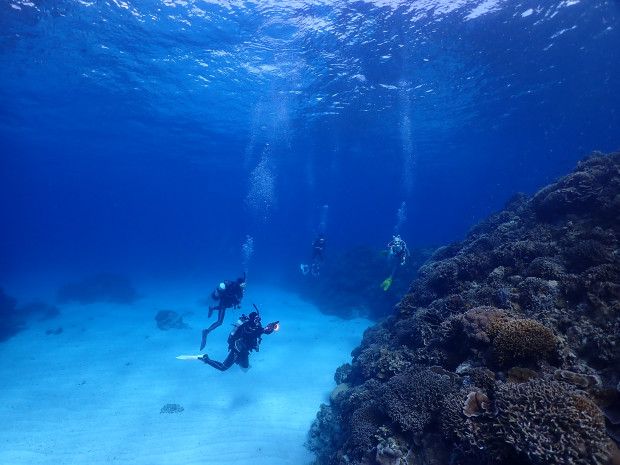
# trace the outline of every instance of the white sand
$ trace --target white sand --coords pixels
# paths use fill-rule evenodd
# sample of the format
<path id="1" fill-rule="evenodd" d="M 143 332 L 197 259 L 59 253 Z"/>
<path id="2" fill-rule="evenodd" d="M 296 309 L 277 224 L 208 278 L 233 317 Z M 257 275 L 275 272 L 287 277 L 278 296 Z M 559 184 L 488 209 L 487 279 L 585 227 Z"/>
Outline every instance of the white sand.
<path id="1" fill-rule="evenodd" d="M 250 355 L 251 368 L 246 374 L 236 365 L 222 373 L 198 361 L 181 361 L 174 357 L 183 354 L 199 354 L 200 330 L 207 326 L 206 309 L 195 304 L 198 299 L 205 296 L 204 291 L 153 293 L 131 306 L 101 304 L 61 306 L 62 315 L 52 320 L 32 323 L 29 329 L 0 344 L 2 371 L 0 378 L 0 464 L 166 464 L 305 465 L 314 459 L 304 446 L 309 428 L 321 403 L 326 402 L 335 385 L 333 375 L 336 368 L 351 359 L 350 352 L 360 343 L 363 331 L 372 323 L 365 319 L 343 320 L 321 314 L 315 307 L 277 289 L 262 287 L 247 293 L 242 311 L 227 312 L 224 324 L 210 335 L 206 350 L 212 358 L 222 361 L 227 353 L 226 340 L 231 324 L 241 312 L 250 313 L 252 301 L 260 307 L 263 324 L 280 319 L 280 330 L 264 338 L 260 352 Z M 192 329 L 163 331 L 157 328 L 154 316 L 162 308 L 185 314 L 184 320 Z M 180 404 L 185 410 L 178 413 L 159 413 L 165 404 Z M 45 330 L 63 327 L 60 335 L 46 335 Z"/>

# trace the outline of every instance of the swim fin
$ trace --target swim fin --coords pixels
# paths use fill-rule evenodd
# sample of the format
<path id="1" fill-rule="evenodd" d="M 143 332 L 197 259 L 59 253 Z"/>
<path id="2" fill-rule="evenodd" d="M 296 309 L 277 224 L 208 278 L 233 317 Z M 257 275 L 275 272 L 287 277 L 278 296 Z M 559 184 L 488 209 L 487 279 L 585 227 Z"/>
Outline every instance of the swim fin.
<path id="1" fill-rule="evenodd" d="M 390 276 L 381 283 L 380 287 L 386 292 L 392 283 L 392 276 Z"/>
<path id="2" fill-rule="evenodd" d="M 208 336 L 209 331 L 206 329 L 205 328 L 202 332 L 202 338 L 200 348 L 200 350 L 203 350 L 206 344 L 207 334 Z"/>

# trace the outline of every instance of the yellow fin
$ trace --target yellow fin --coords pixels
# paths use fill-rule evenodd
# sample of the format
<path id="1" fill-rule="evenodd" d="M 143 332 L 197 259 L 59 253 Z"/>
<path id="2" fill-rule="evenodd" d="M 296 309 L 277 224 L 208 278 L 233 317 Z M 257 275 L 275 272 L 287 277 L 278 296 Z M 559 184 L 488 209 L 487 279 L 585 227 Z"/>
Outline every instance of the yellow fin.
<path id="1" fill-rule="evenodd" d="M 387 291 L 390 286 L 392 282 L 392 277 L 390 276 L 381 283 L 380 287 L 385 291 Z"/>

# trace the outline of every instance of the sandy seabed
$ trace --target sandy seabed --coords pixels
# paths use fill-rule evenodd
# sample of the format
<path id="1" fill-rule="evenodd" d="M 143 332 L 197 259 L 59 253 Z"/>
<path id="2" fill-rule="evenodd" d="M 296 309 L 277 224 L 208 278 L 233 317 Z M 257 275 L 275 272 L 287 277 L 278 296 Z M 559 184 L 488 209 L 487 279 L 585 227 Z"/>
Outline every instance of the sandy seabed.
<path id="1" fill-rule="evenodd" d="M 333 377 L 336 367 L 351 360 L 350 352 L 360 343 L 363 331 L 372 323 L 365 319 L 344 320 L 320 313 L 316 307 L 276 288 L 261 287 L 246 295 L 242 310 L 228 311 L 223 325 L 210 334 L 206 350 L 211 358 L 222 361 L 227 353 L 226 339 L 231 325 L 242 312 L 250 313 L 252 301 L 259 306 L 264 323 L 280 319 L 280 329 L 263 339 L 260 352 L 250 355 L 251 368 L 245 373 L 236 365 L 223 374 L 199 361 L 175 359 L 178 354 L 199 354 L 200 331 L 215 319 L 207 321 L 205 308 L 196 304 L 205 292 L 175 290 L 157 291 L 129 306 L 111 304 L 63 305 L 59 316 L 51 320 L 29 323 L 29 329 L 0 344 L 0 355 L 3 361 L 0 395 L 0 464 L 166 464 L 305 465 L 313 460 L 313 456 L 304 446 L 309 428 L 319 408 L 335 386 Z M 182 315 L 189 328 L 164 331 L 157 328 L 155 316 L 159 310 L 173 310 Z M 184 410 L 176 413 L 161 413 L 166 404 L 178 404 Z M 60 329 L 60 334 L 45 334 Z"/>

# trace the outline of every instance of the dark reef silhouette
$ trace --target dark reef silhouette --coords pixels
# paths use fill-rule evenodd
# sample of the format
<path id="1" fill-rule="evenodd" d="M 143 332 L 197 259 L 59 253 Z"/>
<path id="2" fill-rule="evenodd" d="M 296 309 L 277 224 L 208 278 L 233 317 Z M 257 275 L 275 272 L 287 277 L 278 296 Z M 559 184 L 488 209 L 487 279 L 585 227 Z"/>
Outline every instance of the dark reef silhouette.
<path id="1" fill-rule="evenodd" d="M 0 288 L 0 342 L 10 338 L 24 328 L 23 324 L 24 324 L 23 320 L 19 317 L 16 311 L 17 301 L 14 297 L 7 295 L 4 290 Z"/>
<path id="2" fill-rule="evenodd" d="M 316 304 L 324 312 L 346 318 L 364 316 L 375 320 L 389 315 L 399 300 L 406 292 L 411 282 L 417 275 L 418 268 L 430 257 L 435 249 L 429 248 L 411 249 L 407 265 L 399 268 L 388 291 L 384 291 L 379 285 L 391 272 L 387 259 L 387 250 L 381 250 L 364 245 L 360 245 L 342 253 L 327 256 L 320 277 L 299 276 L 293 285 L 298 291 L 301 297 Z"/>
<path id="3" fill-rule="evenodd" d="M 60 311 L 56 306 L 40 301 L 36 301 L 22 305 L 18 305 L 18 301 L 13 297 L 6 294 L 4 290 L 0 287 L 0 342 L 8 339 L 23 330 L 28 329 L 27 322 L 35 318 L 41 321 L 51 319 L 59 315 Z"/>
<path id="4" fill-rule="evenodd" d="M 115 303 L 120 304 L 131 304 L 141 297 L 134 288 L 129 279 L 122 276 L 118 276 L 111 274 L 99 274 L 85 278 L 82 282 L 68 283 L 61 286 L 58 292 L 57 299 L 58 303 L 62 303 L 77 302 L 83 305 L 99 302 Z"/>
<path id="5" fill-rule="evenodd" d="M 473 227 L 463 241 L 439 248 L 423 266 L 393 314 L 366 331 L 360 346 L 353 351 L 353 361 L 335 371 L 336 386 L 328 405 L 322 405 L 309 434 L 308 447 L 317 454 L 316 465 L 471 464 L 595 464 L 620 463 L 620 257 L 620 153 L 594 154 L 583 160 L 573 172 L 529 197 L 519 193 L 507 202 L 505 209 Z"/>

